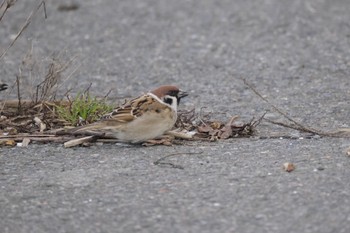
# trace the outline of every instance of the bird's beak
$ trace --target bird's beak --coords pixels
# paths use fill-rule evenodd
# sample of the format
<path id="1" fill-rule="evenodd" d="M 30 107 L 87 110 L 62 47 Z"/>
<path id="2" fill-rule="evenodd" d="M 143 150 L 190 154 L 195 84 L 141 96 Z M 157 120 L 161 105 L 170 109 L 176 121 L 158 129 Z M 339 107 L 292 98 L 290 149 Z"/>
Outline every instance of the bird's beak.
<path id="1" fill-rule="evenodd" d="M 178 99 L 180 99 L 184 97 L 188 96 L 188 93 L 184 91 L 180 90 L 178 94 Z"/>

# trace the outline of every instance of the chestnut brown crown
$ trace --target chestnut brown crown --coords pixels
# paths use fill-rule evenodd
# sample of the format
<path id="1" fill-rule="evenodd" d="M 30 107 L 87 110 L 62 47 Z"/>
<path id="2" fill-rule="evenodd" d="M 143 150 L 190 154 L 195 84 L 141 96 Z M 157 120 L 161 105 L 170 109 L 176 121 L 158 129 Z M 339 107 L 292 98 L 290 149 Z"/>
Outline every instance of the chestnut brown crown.
<path id="1" fill-rule="evenodd" d="M 158 98 L 163 99 L 167 96 L 176 97 L 177 101 L 177 104 L 179 104 L 181 98 L 188 96 L 188 93 L 179 89 L 178 87 L 171 85 L 163 85 L 165 86 L 161 86 L 150 92 L 153 94 L 157 96 Z"/>

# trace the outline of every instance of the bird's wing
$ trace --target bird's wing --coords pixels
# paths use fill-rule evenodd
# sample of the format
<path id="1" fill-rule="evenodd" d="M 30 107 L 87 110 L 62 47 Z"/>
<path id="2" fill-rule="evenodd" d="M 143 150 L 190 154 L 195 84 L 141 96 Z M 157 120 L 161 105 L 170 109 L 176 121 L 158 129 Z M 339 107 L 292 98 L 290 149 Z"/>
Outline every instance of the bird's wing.
<path id="1" fill-rule="evenodd" d="M 113 121 L 124 122 L 126 123 L 131 121 L 141 116 L 147 112 L 153 112 L 151 111 L 158 112 L 162 110 L 162 109 L 169 108 L 168 106 L 160 102 L 152 96 L 150 95 L 143 95 L 128 102 L 117 108 L 112 112 L 104 116 L 101 120 L 104 121 Z"/>
<path id="2" fill-rule="evenodd" d="M 89 130 L 101 130 L 113 128 L 115 129 L 124 125 L 132 121 L 146 113 L 152 113 L 150 112 L 160 113 L 161 111 L 170 107 L 162 103 L 151 95 L 144 95 L 129 101 L 125 103 L 121 106 L 117 108 L 112 112 L 103 116 L 99 121 L 88 125 L 75 128 L 74 132 L 79 132 Z"/>

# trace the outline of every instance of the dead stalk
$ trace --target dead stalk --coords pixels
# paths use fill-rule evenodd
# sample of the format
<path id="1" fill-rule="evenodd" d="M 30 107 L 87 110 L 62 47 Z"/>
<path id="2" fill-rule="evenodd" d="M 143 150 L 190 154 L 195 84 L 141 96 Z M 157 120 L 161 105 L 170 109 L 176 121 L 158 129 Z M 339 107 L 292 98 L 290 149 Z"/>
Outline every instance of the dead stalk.
<path id="1" fill-rule="evenodd" d="M 183 166 L 171 163 L 172 162 L 165 162 L 164 160 L 170 157 L 180 155 L 198 155 L 204 153 L 202 152 L 195 152 L 191 153 L 177 153 L 169 154 L 160 158 L 153 163 L 154 165 L 163 166 L 170 166 L 172 168 L 182 169 L 183 171 L 184 167 Z"/>
<path id="2" fill-rule="evenodd" d="M 339 130 L 332 132 L 327 132 L 312 128 L 304 125 L 296 121 L 292 118 L 287 115 L 288 114 L 284 112 L 277 107 L 264 97 L 245 79 L 244 78 L 240 78 L 248 88 L 252 91 L 260 98 L 265 102 L 270 105 L 273 109 L 284 117 L 293 124 L 288 124 L 274 121 L 264 118 L 267 121 L 273 124 L 279 125 L 288 128 L 294 129 L 299 131 L 302 132 L 310 133 L 316 135 L 330 137 L 350 137 L 346 135 L 345 136 L 341 134 L 340 130 Z"/>
<path id="3" fill-rule="evenodd" d="M 47 0 L 42 0 L 38 5 L 30 14 L 21 28 L 15 37 L 11 42 L 7 48 L 1 53 L 0 58 L 1 59 L 6 55 L 8 51 L 14 44 L 24 31 L 29 25 L 31 23 L 33 16 L 37 14 L 38 11 L 42 6 L 44 10 L 45 19 L 47 18 L 46 9 L 46 5 L 45 1 Z M 16 2 L 14 1 L 8 0 L 7 2 Z"/>
<path id="4" fill-rule="evenodd" d="M 3 1 L 0 6 L 0 10 L 2 9 L 5 4 L 6 4 L 5 8 L 0 16 L 0 21 L 2 20 L 8 9 L 14 5 L 16 1 L 17 0 L 3 0 Z"/>
<path id="5" fill-rule="evenodd" d="M 20 78 L 21 72 L 20 70 L 20 75 L 17 75 L 16 78 L 17 91 L 18 103 L 18 115 L 21 115 L 22 113 L 21 99 L 20 86 Z"/>

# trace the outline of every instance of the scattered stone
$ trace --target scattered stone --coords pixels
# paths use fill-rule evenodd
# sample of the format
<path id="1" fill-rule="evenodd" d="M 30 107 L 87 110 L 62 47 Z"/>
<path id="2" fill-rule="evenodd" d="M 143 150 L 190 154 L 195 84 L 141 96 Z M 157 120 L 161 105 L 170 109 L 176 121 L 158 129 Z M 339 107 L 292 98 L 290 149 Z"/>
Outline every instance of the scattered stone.
<path id="1" fill-rule="evenodd" d="M 350 146 L 347 150 L 346 155 L 350 157 Z"/>
<path id="2" fill-rule="evenodd" d="M 286 162 L 288 163 L 284 163 L 283 165 L 283 169 L 287 172 L 291 172 L 295 170 L 295 165 L 292 163 Z"/>

